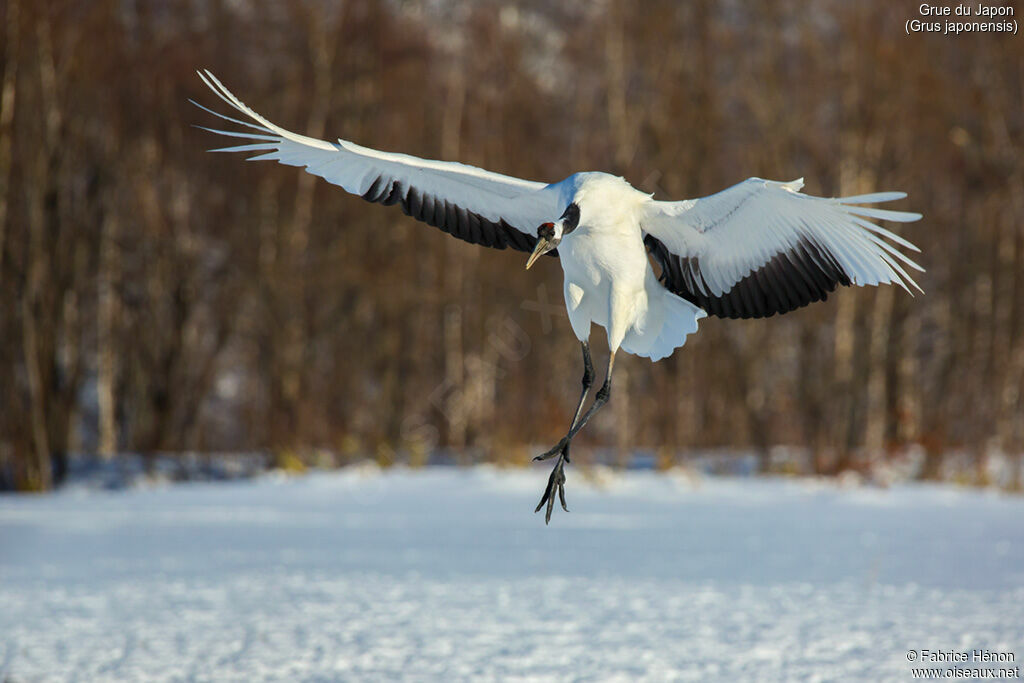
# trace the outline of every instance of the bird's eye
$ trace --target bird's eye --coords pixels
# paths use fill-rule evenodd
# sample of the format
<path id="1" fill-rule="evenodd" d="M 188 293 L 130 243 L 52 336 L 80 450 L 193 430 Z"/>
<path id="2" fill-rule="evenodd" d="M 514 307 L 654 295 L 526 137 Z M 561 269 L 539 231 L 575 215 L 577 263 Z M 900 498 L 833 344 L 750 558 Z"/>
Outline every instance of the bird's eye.
<path id="1" fill-rule="evenodd" d="M 548 222 L 543 224 L 538 227 L 537 232 L 538 237 L 543 238 L 551 239 L 554 235 L 554 223 Z"/>

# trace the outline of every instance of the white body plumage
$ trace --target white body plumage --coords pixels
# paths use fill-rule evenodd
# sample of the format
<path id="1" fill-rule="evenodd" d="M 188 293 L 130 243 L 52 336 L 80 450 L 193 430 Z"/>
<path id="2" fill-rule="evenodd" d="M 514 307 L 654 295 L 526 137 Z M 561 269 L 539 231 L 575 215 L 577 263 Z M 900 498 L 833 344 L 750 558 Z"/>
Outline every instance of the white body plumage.
<path id="1" fill-rule="evenodd" d="M 621 178 L 601 173 L 581 173 L 563 182 L 573 190 L 570 200 L 580 207 L 579 225 L 575 230 L 562 236 L 557 249 L 564 275 L 564 298 L 573 330 L 579 341 L 588 341 L 592 323 L 605 328 L 610 350 L 621 348 L 632 354 L 648 357 L 655 361 L 665 357 L 684 344 L 686 335 L 697 331 L 697 321 L 707 315 L 702 309 L 668 291 L 657 279 L 649 261 L 639 225 L 644 208 L 650 197 L 634 188 Z"/>

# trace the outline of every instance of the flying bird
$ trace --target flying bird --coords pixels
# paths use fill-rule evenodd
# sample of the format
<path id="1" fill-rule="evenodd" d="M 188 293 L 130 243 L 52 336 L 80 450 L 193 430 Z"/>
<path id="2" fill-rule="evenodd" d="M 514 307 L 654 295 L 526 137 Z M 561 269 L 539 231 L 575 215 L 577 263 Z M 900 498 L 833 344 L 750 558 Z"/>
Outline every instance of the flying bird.
<path id="1" fill-rule="evenodd" d="M 557 256 L 564 274 L 564 298 L 571 326 L 581 346 L 584 367 L 581 394 L 565 437 L 535 460 L 557 458 L 536 511 L 547 505 L 545 521 L 549 523 L 556 494 L 566 512 L 564 464 L 569 462 L 571 441 L 609 399 L 616 355 L 620 350 L 657 361 L 675 352 L 707 314 L 725 318 L 759 318 L 785 313 L 826 298 L 838 286 L 895 284 L 907 291 L 920 288 L 906 270 L 924 270 L 895 246 L 918 252 L 918 247 L 870 220 L 909 222 L 922 218 L 920 214 L 861 206 L 905 198 L 903 192 L 884 192 L 837 198 L 820 198 L 801 193 L 803 181 L 780 182 L 751 178 L 706 198 L 658 202 L 620 177 L 598 172 L 582 172 L 550 184 L 511 177 L 467 165 L 375 150 L 341 139 L 329 142 L 296 134 L 274 124 L 244 104 L 208 70 L 198 73 L 206 85 L 247 121 L 226 116 L 194 102 L 201 109 L 238 126 L 240 130 L 203 129 L 247 142 L 212 151 L 257 153 L 251 160 L 270 160 L 301 168 L 370 202 L 400 206 L 406 214 L 465 241 L 498 249 L 510 248 L 528 253 L 527 270 L 544 254 Z M 610 352 L 604 379 L 589 409 L 582 410 L 595 378 L 588 341 L 593 323 L 605 328 Z"/>

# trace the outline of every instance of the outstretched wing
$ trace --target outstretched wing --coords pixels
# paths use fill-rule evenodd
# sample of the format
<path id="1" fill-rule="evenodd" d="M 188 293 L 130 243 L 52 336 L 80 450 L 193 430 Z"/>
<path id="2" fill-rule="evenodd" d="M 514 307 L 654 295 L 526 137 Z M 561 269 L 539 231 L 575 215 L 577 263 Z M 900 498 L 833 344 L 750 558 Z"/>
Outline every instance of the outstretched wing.
<path id="1" fill-rule="evenodd" d="M 751 178 L 719 193 L 700 199 L 675 202 L 651 201 L 641 221 L 648 250 L 662 268 L 661 281 L 671 291 L 721 318 L 758 318 L 786 312 L 823 299 L 839 285 L 877 285 L 887 283 L 920 289 L 904 268 L 923 269 L 888 242 L 919 252 L 918 247 L 866 219 L 906 222 L 920 220 L 921 214 L 862 207 L 857 204 L 885 202 L 906 197 L 901 191 L 829 199 L 800 194 L 802 179 L 788 183 Z"/>
<path id="2" fill-rule="evenodd" d="M 205 130 L 251 142 L 212 151 L 260 152 L 249 160 L 276 160 L 285 165 L 305 167 L 307 172 L 321 177 L 366 200 L 387 205 L 399 204 L 407 214 L 467 242 L 502 249 L 509 247 L 530 253 L 536 244 L 536 228 L 542 223 L 556 219 L 563 209 L 558 186 L 519 179 L 458 163 L 427 160 L 407 155 L 373 150 L 341 139 L 333 143 L 296 134 L 275 125 L 244 104 L 208 71 L 198 72 L 204 83 L 224 101 L 252 121 L 237 120 L 192 102 L 201 109 L 244 128 L 238 131 L 221 130 L 199 126 Z"/>

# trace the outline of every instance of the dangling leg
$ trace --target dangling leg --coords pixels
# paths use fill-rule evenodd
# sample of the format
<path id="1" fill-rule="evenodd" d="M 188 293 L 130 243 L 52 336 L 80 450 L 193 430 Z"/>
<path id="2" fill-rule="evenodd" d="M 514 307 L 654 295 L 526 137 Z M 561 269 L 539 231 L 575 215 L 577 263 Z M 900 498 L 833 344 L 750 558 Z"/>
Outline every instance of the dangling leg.
<path id="1" fill-rule="evenodd" d="M 610 391 L 612 375 L 615 357 L 615 351 L 612 351 L 609 358 L 607 369 L 605 382 L 599 390 L 592 405 L 585 415 L 576 423 L 567 436 L 569 442 L 587 423 L 600 408 L 607 403 L 610 397 Z"/>
<path id="2" fill-rule="evenodd" d="M 584 374 L 582 380 L 582 390 L 578 405 L 566 436 L 560 441 L 558 445 L 542 455 L 534 458 L 535 462 L 548 459 L 565 450 L 563 447 L 568 445 L 570 439 L 569 435 L 576 426 L 581 414 L 584 403 L 590 389 L 593 383 L 594 373 L 588 342 L 585 341 L 581 343 L 583 353 L 584 367 Z M 568 462 L 568 457 L 566 453 L 566 459 Z"/>
<path id="3" fill-rule="evenodd" d="M 593 383 L 594 375 L 594 370 L 590 353 L 588 341 L 581 342 L 584 364 L 584 374 L 582 380 L 582 392 L 572 421 L 570 425 L 570 432 L 572 431 L 580 417 L 585 400 L 590 389 Z M 568 453 L 566 450 L 566 461 L 568 461 Z"/>
<path id="4" fill-rule="evenodd" d="M 572 439 L 593 416 L 609 400 L 612 373 L 614 364 L 615 351 L 610 354 L 605 381 L 595 398 L 595 402 L 580 420 L 580 413 L 593 376 L 593 370 L 589 355 L 589 347 L 584 343 L 584 358 L 585 364 L 584 387 L 578 407 L 568 434 L 554 447 L 547 452 L 535 458 L 535 460 L 544 460 L 558 454 L 558 459 L 550 475 L 544 495 L 535 510 L 536 513 L 547 503 L 545 522 L 549 523 L 554 503 L 554 496 L 556 489 L 563 509 L 568 512 L 564 494 L 564 463 L 569 461 L 569 450 Z"/>
<path id="5" fill-rule="evenodd" d="M 605 382 L 596 395 L 594 403 L 583 417 L 579 420 L 579 409 L 567 435 L 548 451 L 534 458 L 535 461 L 542 461 L 550 458 L 567 448 L 575 436 L 602 406 L 608 402 L 610 394 L 611 379 L 615 356 L 615 352 L 612 352 L 609 358 Z M 582 398 L 580 406 L 582 409 Z"/>
<path id="6" fill-rule="evenodd" d="M 565 477 L 564 472 L 564 464 L 569 461 L 569 444 L 567 440 L 564 445 L 558 452 L 558 459 L 551 473 L 543 497 L 534 512 L 538 512 L 547 502 L 547 509 L 545 519 L 548 524 L 553 509 L 554 499 L 554 493 L 556 489 L 563 509 L 568 512 L 564 492 Z M 584 374 L 582 380 L 582 392 L 572 421 L 569 430 L 571 432 L 580 416 L 586 397 L 593 382 L 594 372 L 588 342 L 581 342 L 584 364 Z M 555 454 L 552 452 L 543 457 L 534 458 L 541 461 Z"/>

